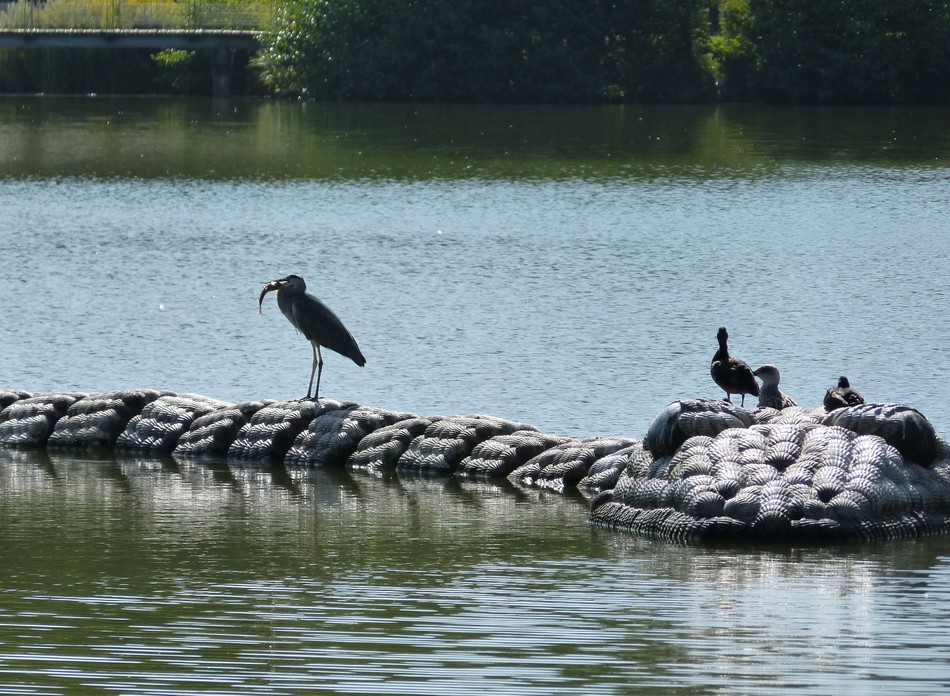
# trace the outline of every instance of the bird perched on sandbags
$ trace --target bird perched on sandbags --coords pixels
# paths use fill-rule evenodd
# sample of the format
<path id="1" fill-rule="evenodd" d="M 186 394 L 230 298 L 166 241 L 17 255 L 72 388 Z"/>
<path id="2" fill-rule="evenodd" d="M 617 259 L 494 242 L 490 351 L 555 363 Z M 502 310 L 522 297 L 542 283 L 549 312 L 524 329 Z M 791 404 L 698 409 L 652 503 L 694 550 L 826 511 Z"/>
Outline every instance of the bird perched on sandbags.
<path id="1" fill-rule="evenodd" d="M 725 400 L 731 402 L 730 394 L 741 394 L 741 405 L 744 406 L 744 395 L 759 396 L 759 387 L 752 370 L 747 363 L 737 358 L 730 356 L 727 343 L 728 339 L 728 333 L 726 327 L 720 327 L 717 334 L 719 346 L 711 362 L 710 373 L 715 383 L 726 392 Z"/>
<path id="2" fill-rule="evenodd" d="M 836 387 L 829 388 L 826 392 L 823 401 L 824 406 L 827 411 L 831 411 L 836 409 L 865 403 L 864 397 L 858 392 L 851 387 L 848 378 L 844 376 L 840 376 Z"/>
<path id="3" fill-rule="evenodd" d="M 779 410 L 797 406 L 796 401 L 779 389 L 780 373 L 777 367 L 771 364 L 763 364 L 752 373 L 762 381 L 762 385 L 760 389 L 758 404 L 759 408 L 772 408 Z"/>
<path id="4" fill-rule="evenodd" d="M 357 342 L 336 314 L 318 298 L 306 291 L 306 283 L 300 275 L 292 274 L 265 284 L 259 298 L 259 313 L 261 313 L 262 303 L 267 293 L 276 290 L 278 305 L 281 311 L 291 323 L 311 344 L 313 352 L 313 361 L 311 375 L 306 398 L 310 398 L 315 373 L 316 383 L 313 399 L 318 400 L 320 381 L 323 365 L 321 347 L 325 347 L 353 360 L 361 368 L 366 362 Z"/>

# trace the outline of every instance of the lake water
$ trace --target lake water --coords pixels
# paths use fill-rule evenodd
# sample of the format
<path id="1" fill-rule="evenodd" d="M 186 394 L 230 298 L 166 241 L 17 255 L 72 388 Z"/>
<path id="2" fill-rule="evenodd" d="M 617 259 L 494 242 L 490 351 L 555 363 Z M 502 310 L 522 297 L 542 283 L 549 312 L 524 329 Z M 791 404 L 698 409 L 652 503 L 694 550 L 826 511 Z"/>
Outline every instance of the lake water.
<path id="1" fill-rule="evenodd" d="M 0 327 L 0 385 L 36 391 L 153 387 L 234 400 L 301 397 L 309 377 L 310 351 L 268 297 L 257 315 L 259 284 L 296 271 L 341 317 L 362 345 L 366 367 L 327 353 L 321 394 L 426 415 L 480 412 L 526 422 L 552 434 L 642 436 L 656 413 L 676 397 L 720 397 L 707 372 L 719 325 L 728 326 L 732 351 L 750 363 L 779 365 L 783 389 L 810 407 L 842 373 L 871 401 L 907 402 L 925 412 L 943 436 L 950 434 L 950 340 L 945 279 L 950 253 L 950 110 L 725 107 L 476 107 L 352 106 L 273 102 L 46 98 L 0 98 L 0 272 L 6 299 Z M 945 538 L 841 548 L 680 548 L 588 527 L 585 499 L 485 484 L 107 456 L 94 458 L 0 451 L 0 693 L 335 693 L 406 694 L 495 693 L 936 693 L 950 688 L 950 556 Z"/>

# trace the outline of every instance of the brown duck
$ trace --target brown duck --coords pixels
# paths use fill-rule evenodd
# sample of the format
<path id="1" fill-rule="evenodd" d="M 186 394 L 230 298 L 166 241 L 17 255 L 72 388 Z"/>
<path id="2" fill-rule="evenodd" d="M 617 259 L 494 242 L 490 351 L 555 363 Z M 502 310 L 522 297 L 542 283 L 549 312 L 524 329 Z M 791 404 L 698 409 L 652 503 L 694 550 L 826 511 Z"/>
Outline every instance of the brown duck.
<path id="1" fill-rule="evenodd" d="M 825 409 L 829 411 L 849 406 L 864 404 L 865 400 L 863 396 L 851 387 L 848 378 L 844 376 L 840 376 L 836 387 L 831 387 L 826 391 L 823 402 Z"/>
<path id="2" fill-rule="evenodd" d="M 717 335 L 719 347 L 713 358 L 710 368 L 710 373 L 715 383 L 726 392 L 725 400 L 731 402 L 730 395 L 734 393 L 742 395 L 741 404 L 744 407 L 744 395 L 749 394 L 755 396 L 759 396 L 759 387 L 752 370 L 748 364 L 738 358 L 730 357 L 727 344 L 728 334 L 725 327 L 720 327 Z"/>
<path id="3" fill-rule="evenodd" d="M 779 389 L 780 373 L 777 367 L 771 364 L 765 364 L 754 370 L 753 374 L 762 381 L 758 403 L 759 408 L 769 407 L 779 410 L 797 406 L 797 402 Z"/>

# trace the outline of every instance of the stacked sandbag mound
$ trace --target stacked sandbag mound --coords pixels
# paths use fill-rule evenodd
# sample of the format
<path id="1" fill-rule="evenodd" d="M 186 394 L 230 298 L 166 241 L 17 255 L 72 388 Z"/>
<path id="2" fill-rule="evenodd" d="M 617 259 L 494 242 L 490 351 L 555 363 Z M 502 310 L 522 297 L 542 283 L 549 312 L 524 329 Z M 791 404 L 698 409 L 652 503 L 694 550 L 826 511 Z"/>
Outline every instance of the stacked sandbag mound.
<path id="1" fill-rule="evenodd" d="M 849 407 L 826 414 L 787 409 L 780 414 L 748 412 L 727 402 L 697 400 L 670 404 L 654 421 L 641 447 L 630 447 L 615 483 L 592 499 L 591 519 L 594 523 L 654 538 L 691 543 L 717 538 L 850 540 L 906 537 L 950 531 L 950 447 L 934 433 L 932 426 L 919 412 L 906 406 L 874 404 Z"/>

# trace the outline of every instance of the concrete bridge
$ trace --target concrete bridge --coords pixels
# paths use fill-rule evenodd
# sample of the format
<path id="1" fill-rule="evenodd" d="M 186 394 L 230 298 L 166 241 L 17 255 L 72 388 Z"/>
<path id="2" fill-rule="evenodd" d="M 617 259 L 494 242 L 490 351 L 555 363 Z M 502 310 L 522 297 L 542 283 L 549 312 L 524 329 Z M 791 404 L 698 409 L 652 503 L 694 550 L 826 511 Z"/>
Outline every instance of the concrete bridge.
<path id="1" fill-rule="evenodd" d="M 273 18 L 273 0 L 249 0 L 243 3 L 227 3 L 211 0 L 190 0 L 186 2 L 133 3 L 128 1 L 48 3 L 37 0 L 21 0 L 17 2 L 0 2 L 0 47 L 60 49 L 101 48 L 208 50 L 212 52 L 212 91 L 215 96 L 228 96 L 231 91 L 231 63 L 234 50 L 258 50 L 262 36 L 271 25 Z"/>

